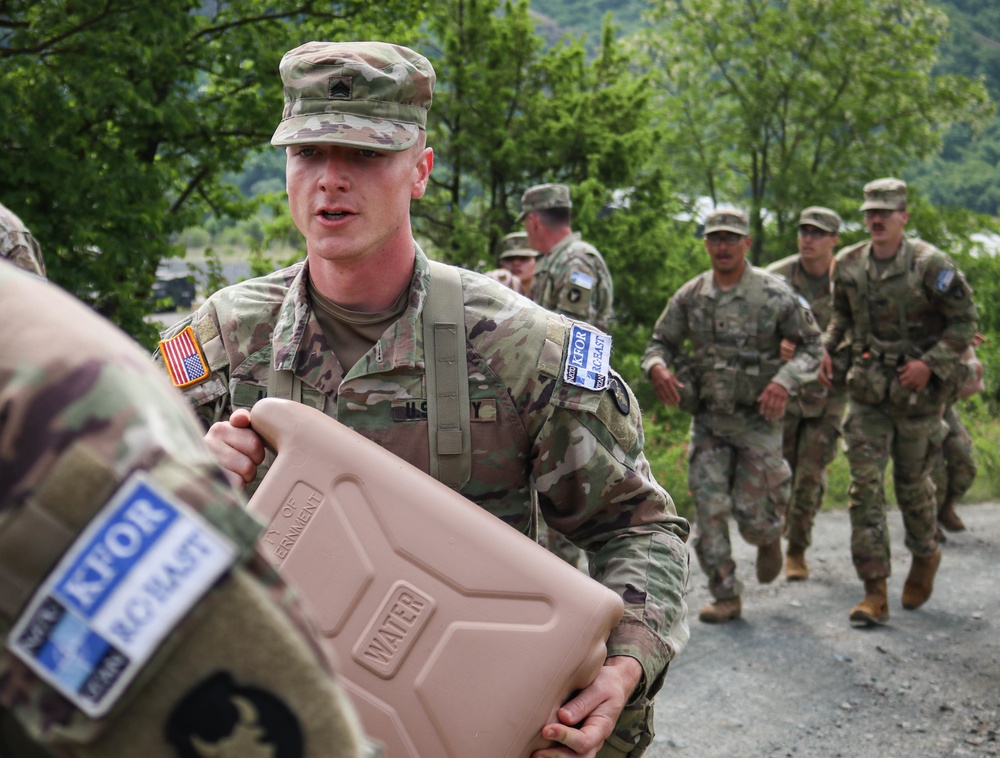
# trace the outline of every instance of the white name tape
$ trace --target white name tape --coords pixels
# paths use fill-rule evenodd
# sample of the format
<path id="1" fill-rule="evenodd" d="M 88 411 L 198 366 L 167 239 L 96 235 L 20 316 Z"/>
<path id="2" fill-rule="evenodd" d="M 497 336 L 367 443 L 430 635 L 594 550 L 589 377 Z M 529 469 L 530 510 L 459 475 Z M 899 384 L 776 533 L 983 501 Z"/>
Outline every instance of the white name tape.
<path id="1" fill-rule="evenodd" d="M 109 710 L 174 627 L 236 559 L 238 549 L 195 512 L 141 474 L 131 476 L 84 530 L 36 593 L 8 636 L 8 648 L 47 682 L 89 716 L 98 718 Z"/>
<path id="2" fill-rule="evenodd" d="M 571 329 L 568 352 L 564 370 L 564 382 L 593 390 L 602 390 L 606 388 L 608 380 L 608 373 L 612 342 L 611 337 L 595 329 L 586 327 L 575 323 Z"/>

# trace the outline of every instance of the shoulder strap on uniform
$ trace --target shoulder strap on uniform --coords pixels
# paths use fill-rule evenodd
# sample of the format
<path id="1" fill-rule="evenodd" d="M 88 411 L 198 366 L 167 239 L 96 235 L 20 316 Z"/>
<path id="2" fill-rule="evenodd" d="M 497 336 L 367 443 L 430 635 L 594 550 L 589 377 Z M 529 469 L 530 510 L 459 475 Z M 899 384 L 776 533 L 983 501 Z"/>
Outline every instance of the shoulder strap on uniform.
<path id="1" fill-rule="evenodd" d="M 760 348 L 761 334 L 760 316 L 761 308 L 764 297 L 764 273 L 751 266 L 751 278 L 748 284 L 749 315 L 748 346 L 759 352 Z"/>
<path id="2" fill-rule="evenodd" d="M 423 313 L 423 335 L 426 370 L 430 474 L 453 489 L 458 490 L 471 478 L 471 426 L 464 301 L 459 269 L 434 261 L 429 261 L 431 274 L 429 289 Z"/>

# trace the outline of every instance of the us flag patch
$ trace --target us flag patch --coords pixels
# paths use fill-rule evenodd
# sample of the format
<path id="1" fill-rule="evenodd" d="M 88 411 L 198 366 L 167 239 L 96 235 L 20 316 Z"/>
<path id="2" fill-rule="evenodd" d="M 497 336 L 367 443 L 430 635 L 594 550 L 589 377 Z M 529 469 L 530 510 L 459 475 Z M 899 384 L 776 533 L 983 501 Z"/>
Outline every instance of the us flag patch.
<path id="1" fill-rule="evenodd" d="M 207 364 L 195 337 L 191 325 L 186 328 L 173 337 L 159 342 L 159 349 L 174 385 L 179 388 L 187 387 L 198 383 L 208 378 L 209 374 Z"/>

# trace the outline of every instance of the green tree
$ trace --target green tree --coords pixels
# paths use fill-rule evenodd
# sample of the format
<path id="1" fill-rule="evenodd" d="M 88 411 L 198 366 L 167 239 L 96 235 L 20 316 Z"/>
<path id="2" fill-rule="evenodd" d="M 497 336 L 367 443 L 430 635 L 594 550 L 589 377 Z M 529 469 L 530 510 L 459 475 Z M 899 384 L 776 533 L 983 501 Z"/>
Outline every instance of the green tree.
<path id="1" fill-rule="evenodd" d="M 282 52 L 308 40 L 403 35 L 403 25 L 419 24 L 422 0 L 390 0 L 376 5 L 358 0 L 209 0 L 46 0 L 0 0 L 0 96 L 5 116 L 0 122 L 0 198 L 22 217 L 42 243 L 50 276 L 138 337 L 149 340 L 152 331 L 141 322 L 145 305 L 159 260 L 183 252 L 169 243 L 172 235 L 212 214 L 239 217 L 253 208 L 223 177 L 240 169 L 249 154 L 265 148 L 276 123 L 282 99 L 277 67 Z"/>
<path id="2" fill-rule="evenodd" d="M 784 251 L 765 251 L 768 213 L 773 220 L 772 228 L 780 237 L 794 223 L 801 206 L 818 203 L 853 210 L 863 180 L 898 173 L 917 156 L 930 155 L 939 147 L 943 130 L 956 121 L 977 122 L 989 112 L 989 98 L 982 83 L 959 75 L 932 75 L 947 20 L 943 12 L 925 0 L 739 0 L 651 0 L 650 18 L 660 25 L 643 36 L 653 70 L 661 71 L 665 94 L 664 113 L 673 130 L 665 158 L 687 167 L 692 181 L 691 191 L 749 206 L 754 243 L 752 259 L 760 263 Z"/>
<path id="3" fill-rule="evenodd" d="M 666 301 L 682 260 L 687 261 L 694 228 L 674 219 L 685 207 L 669 190 L 674 182 L 664 168 L 649 163 L 663 135 L 654 108 L 656 90 L 651 73 L 638 70 L 628 50 L 615 38 L 615 27 L 606 21 L 597 55 L 590 59 L 581 41 L 568 39 L 546 49 L 525 2 L 500 4 L 497 0 L 452 0 L 438 4 L 428 21 L 428 44 L 438 75 L 438 85 L 429 119 L 429 143 L 437 152 L 428 195 L 414 205 L 418 234 L 436 256 L 473 267 L 491 266 L 496 240 L 513 228 L 521 194 L 528 185 L 558 181 L 572 187 L 574 227 L 603 252 L 615 279 L 617 353 L 641 352 L 649 328 Z"/>

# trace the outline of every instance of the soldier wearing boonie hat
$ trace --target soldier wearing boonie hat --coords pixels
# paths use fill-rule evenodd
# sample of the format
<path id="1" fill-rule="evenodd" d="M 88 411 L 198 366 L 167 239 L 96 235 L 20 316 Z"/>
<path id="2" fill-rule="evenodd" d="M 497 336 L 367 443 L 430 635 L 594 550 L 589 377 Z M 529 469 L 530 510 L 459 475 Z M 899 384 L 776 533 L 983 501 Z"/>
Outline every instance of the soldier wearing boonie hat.
<path id="1" fill-rule="evenodd" d="M 941 455 L 942 415 L 955 395 L 962 354 L 974 339 L 979 319 L 969 285 L 953 260 L 931 244 L 907 236 L 907 185 L 901 180 L 889 176 L 866 183 L 861 208 L 870 238 L 838 252 L 833 275 L 833 315 L 823 339 L 828 353 L 846 341 L 850 346 L 851 362 L 845 379 L 850 403 L 844 426 L 844 440 L 850 469 L 851 551 L 857 575 L 864 583 L 864 598 L 848 612 L 851 625 L 862 626 L 887 623 L 890 616 L 887 581 L 892 571 L 883 480 L 888 462 L 892 460 L 896 499 L 906 531 L 905 547 L 913 554 L 910 569 L 903 586 L 902 607 L 911 611 L 929 601 L 942 557 L 936 512 L 944 518 L 951 514 L 938 512 L 930 476 L 933 462 Z M 832 362 L 828 354 L 823 360 L 819 379 L 829 384 Z"/>
<path id="2" fill-rule="evenodd" d="M 604 259 L 596 248 L 583 240 L 581 234 L 573 232 L 570 191 L 566 185 L 550 183 L 528 187 L 521 196 L 521 210 L 515 221 L 524 221 L 530 247 L 541 253 L 530 294 L 533 300 L 548 309 L 575 319 L 585 321 L 605 331 L 609 329 L 613 304 L 613 280 Z"/>
<path id="3" fill-rule="evenodd" d="M 425 129 L 436 76 L 433 68 L 425 57 L 405 47 L 378 42 L 310 42 L 286 53 L 280 63 L 280 72 L 284 87 L 285 104 L 281 121 L 271 139 L 273 146 L 323 143 L 372 148 L 389 151 L 403 151 L 415 144 L 420 131 Z"/>
<path id="4" fill-rule="evenodd" d="M 312 405 L 430 475 L 527 536 L 532 534 L 538 512 L 559 519 L 560 531 L 594 555 L 593 576 L 618 595 L 640 594 L 650 601 L 628 606 L 625 620 L 608 636 L 606 665 L 565 709 L 575 714 L 574 722 L 546 724 L 544 738 L 594 753 L 606 739 L 601 755 L 637 757 L 651 740 L 652 704 L 669 662 L 686 642 L 687 521 L 677 516 L 668 494 L 652 479 L 642 449 L 642 417 L 631 391 L 613 370 L 611 339 L 591 327 L 549 312 L 482 275 L 429 260 L 412 235 L 411 203 L 423 195 L 433 167 L 433 150 L 422 143 L 435 75 L 429 61 L 409 49 L 378 42 L 313 43 L 291 50 L 283 59 L 284 113 L 272 141 L 286 149 L 286 179 L 291 217 L 306 241 L 306 259 L 283 270 L 236 284 L 210 296 L 199 310 L 164 333 L 159 355 L 208 426 L 207 436 L 230 472 L 253 488 L 267 469 L 261 440 L 249 424 L 249 409 L 265 395 Z M 608 719 L 593 709 L 609 701 L 626 704 Z M 446 383 L 469 391 L 443 393 Z M 467 359 L 443 361 L 446 353 Z"/>
<path id="5" fill-rule="evenodd" d="M 789 398 L 783 423 L 783 454 L 792 469 L 792 491 L 786 521 L 785 536 L 787 540 L 785 563 L 786 578 L 790 581 L 806 580 L 810 574 L 804 554 L 811 543 L 812 526 L 826 490 L 827 468 L 836 454 L 846 400 L 846 391 L 843 385 L 843 366 L 850 358 L 842 349 L 838 354 L 837 382 L 829 390 L 816 379 L 805 383 L 796 397 Z M 800 211 L 797 237 L 798 253 L 771 264 L 767 270 L 786 279 L 796 294 L 809 304 L 820 329 L 825 329 L 832 315 L 832 297 L 830 282 L 833 254 L 838 244 L 842 220 L 834 210 L 820 206 L 810 206 Z M 793 355 L 796 346 L 789 344 L 786 350 Z"/>
<path id="6" fill-rule="evenodd" d="M 864 201 L 860 209 L 861 211 L 874 210 L 906 210 L 907 204 L 907 186 L 905 182 L 895 178 L 890 177 L 871 181 L 863 187 Z"/>

